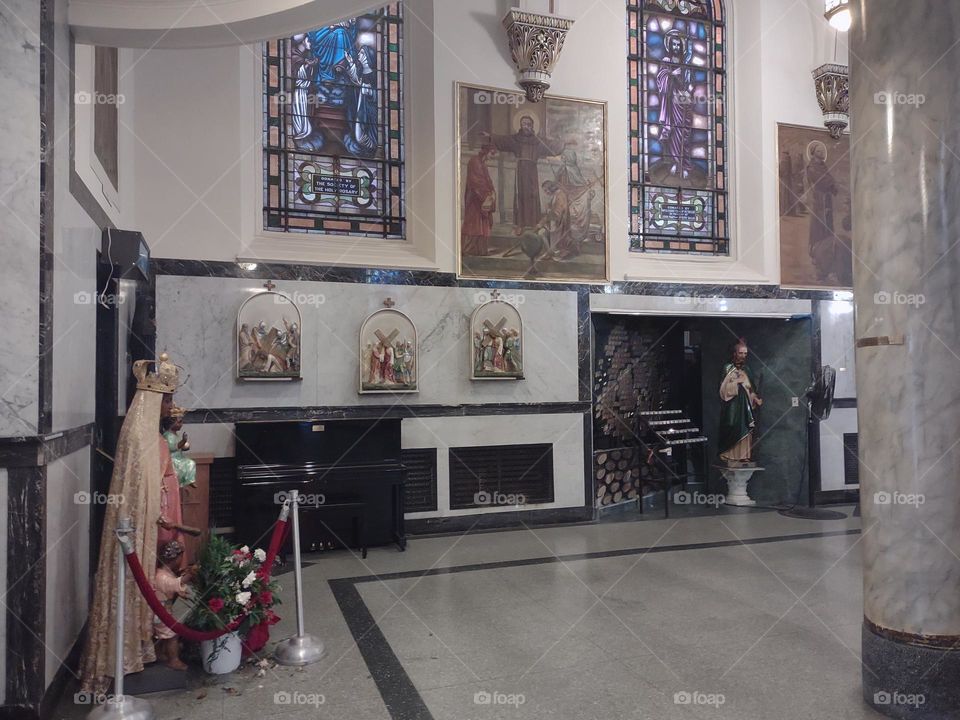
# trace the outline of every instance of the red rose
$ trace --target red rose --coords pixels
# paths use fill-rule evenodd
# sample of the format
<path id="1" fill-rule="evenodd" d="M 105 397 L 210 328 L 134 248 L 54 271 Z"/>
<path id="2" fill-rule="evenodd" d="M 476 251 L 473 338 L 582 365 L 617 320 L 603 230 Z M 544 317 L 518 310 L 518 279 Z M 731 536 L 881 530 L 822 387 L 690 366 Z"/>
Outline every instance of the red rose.
<path id="1" fill-rule="evenodd" d="M 275 624 L 280 621 L 280 617 L 273 612 L 272 610 L 268 610 L 265 614 L 265 623 L 269 625 Z"/>
<path id="2" fill-rule="evenodd" d="M 216 597 L 212 598 L 208 601 L 208 606 L 212 612 L 216 613 L 220 612 L 223 608 L 225 603 L 221 598 Z"/>
<path id="3" fill-rule="evenodd" d="M 272 605 L 273 599 L 272 592 L 268 590 L 261 593 L 259 597 L 260 603 L 267 606 Z"/>

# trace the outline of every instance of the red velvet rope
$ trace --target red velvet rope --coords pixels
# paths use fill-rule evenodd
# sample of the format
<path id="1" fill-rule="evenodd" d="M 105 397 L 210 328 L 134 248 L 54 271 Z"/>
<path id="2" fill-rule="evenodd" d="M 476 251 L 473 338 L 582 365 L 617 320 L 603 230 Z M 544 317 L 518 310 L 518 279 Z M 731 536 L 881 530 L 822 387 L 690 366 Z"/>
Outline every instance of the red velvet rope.
<path id="1" fill-rule="evenodd" d="M 237 618 L 223 628 L 211 631 L 199 631 L 182 624 L 170 613 L 156 595 L 155 590 L 146 575 L 137 554 L 134 552 L 126 555 L 127 563 L 142 594 L 150 607 L 161 621 L 178 635 L 188 641 L 199 642 L 215 639 L 236 630 L 246 618 L 246 614 Z M 289 521 L 278 519 L 274 526 L 269 549 L 263 565 L 266 569 L 266 575 L 269 579 L 274 561 L 286 534 Z"/>

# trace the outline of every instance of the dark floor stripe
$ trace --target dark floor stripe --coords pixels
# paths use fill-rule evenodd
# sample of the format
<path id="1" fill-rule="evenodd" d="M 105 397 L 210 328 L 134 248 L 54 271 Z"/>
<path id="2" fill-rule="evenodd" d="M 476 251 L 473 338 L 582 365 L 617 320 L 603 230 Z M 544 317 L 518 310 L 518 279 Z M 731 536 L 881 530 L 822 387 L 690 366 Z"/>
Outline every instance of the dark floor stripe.
<path id="1" fill-rule="evenodd" d="M 360 583 L 440 575 L 474 571 L 646 554 L 718 548 L 854 535 L 862 533 L 859 529 L 840 530 L 773 536 L 749 539 L 643 547 L 477 564 L 334 579 L 328 581 L 345 620 L 387 708 L 393 720 L 434 720 L 432 715 L 364 602 L 357 588 Z"/>
<path id="2" fill-rule="evenodd" d="M 359 594 L 355 582 L 350 579 L 328 581 L 331 589 L 371 675 L 393 720 L 434 720 L 414 685 Z"/>
<path id="3" fill-rule="evenodd" d="M 842 536 L 857 535 L 861 533 L 860 529 L 841 530 L 784 535 L 710 542 L 641 547 L 554 556 L 545 556 L 533 558 L 445 567 L 352 577 L 341 580 L 355 583 L 375 582 L 485 570 L 617 557 L 634 555 L 730 547 Z"/>

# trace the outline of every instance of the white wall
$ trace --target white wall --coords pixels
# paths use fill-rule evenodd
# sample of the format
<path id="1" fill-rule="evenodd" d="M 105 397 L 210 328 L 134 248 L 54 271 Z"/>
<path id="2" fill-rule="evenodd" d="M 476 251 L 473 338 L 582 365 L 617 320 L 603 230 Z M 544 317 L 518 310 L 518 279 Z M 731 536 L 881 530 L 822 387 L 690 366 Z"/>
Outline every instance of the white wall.
<path id="1" fill-rule="evenodd" d="M 420 393 L 398 396 L 405 405 L 429 404 L 577 402 L 579 395 L 576 293 L 567 291 L 527 291 L 517 295 L 524 324 L 523 352 L 526 379 L 518 381 L 469 381 L 470 315 L 485 293 L 463 288 L 308 282 L 279 282 L 277 289 L 299 299 L 302 316 L 302 382 L 237 382 L 236 377 L 236 314 L 244 299 L 262 290 L 260 282 L 238 279 L 162 276 L 157 278 L 157 349 L 166 350 L 190 377 L 177 394 L 178 403 L 192 409 L 216 408 L 387 405 L 399 402 L 393 395 L 358 395 L 359 371 L 359 330 L 363 320 L 390 296 L 417 326 L 420 347 L 419 370 Z"/>
<path id="2" fill-rule="evenodd" d="M 91 577 L 88 565 L 90 516 L 91 505 L 77 502 L 77 493 L 89 491 L 90 448 L 86 447 L 51 463 L 47 469 L 46 579 L 46 632 L 44 640 L 46 648 L 46 684 L 51 682 L 60 665 L 68 656 L 86 620 L 88 608 L 88 596 Z"/>
<path id="3" fill-rule="evenodd" d="M 377 240 L 378 252 L 363 242 L 340 241 L 336 254 L 315 249 L 325 244 L 314 237 L 308 249 L 299 238 L 258 243 L 256 223 L 260 206 L 259 67 L 257 46 L 185 51 L 149 51 L 138 58 L 134 75 L 141 100 L 136 108 L 138 221 L 157 256 L 222 260 L 256 255 L 269 246 L 271 259 L 426 267 L 455 270 L 454 83 L 459 80 L 515 89 L 515 76 L 500 21 L 508 3 L 498 0 L 480 0 L 470 3 L 415 1 L 407 9 L 408 187 L 410 191 L 410 249 L 405 256 L 392 244 Z M 611 277 L 726 282 L 778 282 L 776 122 L 821 125 L 810 70 L 833 57 L 834 35 L 824 19 L 819 0 L 736 0 L 728 3 L 732 38 L 729 51 L 734 99 L 732 118 L 735 205 L 734 258 L 723 260 L 678 260 L 627 253 L 627 139 L 625 3 L 621 0 L 564 0 L 562 14 L 576 18 L 555 72 L 552 93 L 609 102 L 609 172 Z"/>

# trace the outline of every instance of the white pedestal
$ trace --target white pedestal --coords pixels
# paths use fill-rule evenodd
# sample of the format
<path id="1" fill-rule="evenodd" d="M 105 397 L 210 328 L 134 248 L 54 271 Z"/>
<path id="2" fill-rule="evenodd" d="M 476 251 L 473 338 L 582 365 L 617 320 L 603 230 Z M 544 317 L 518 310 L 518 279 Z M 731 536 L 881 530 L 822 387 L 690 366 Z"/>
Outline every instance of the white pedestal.
<path id="1" fill-rule="evenodd" d="M 717 465 L 727 482 L 728 490 L 725 496 L 725 504 L 733 506 L 755 506 L 757 502 L 750 498 L 747 489 L 748 483 L 754 473 L 766 469 L 758 466 L 750 467 L 731 467 L 723 465 Z"/>

